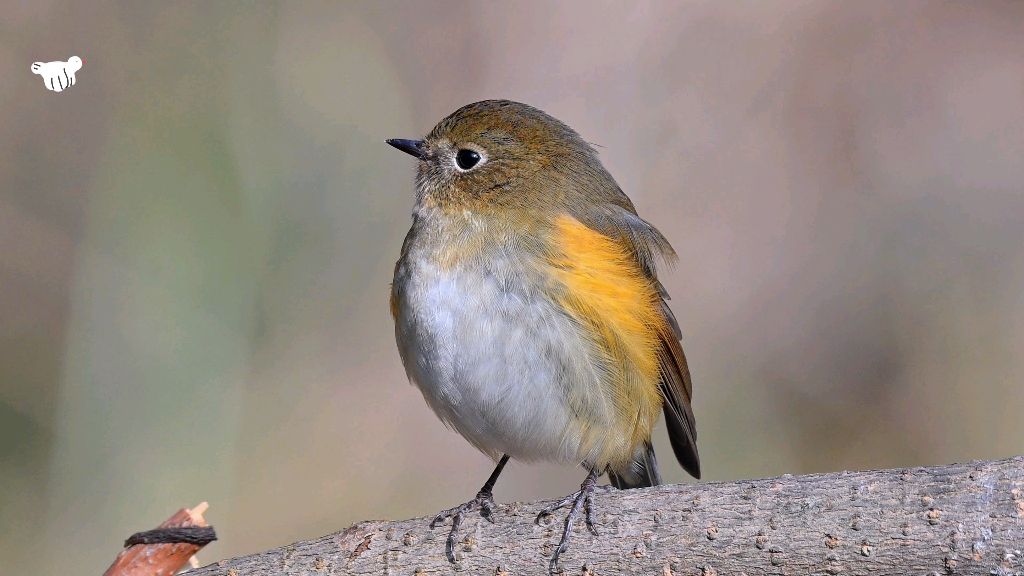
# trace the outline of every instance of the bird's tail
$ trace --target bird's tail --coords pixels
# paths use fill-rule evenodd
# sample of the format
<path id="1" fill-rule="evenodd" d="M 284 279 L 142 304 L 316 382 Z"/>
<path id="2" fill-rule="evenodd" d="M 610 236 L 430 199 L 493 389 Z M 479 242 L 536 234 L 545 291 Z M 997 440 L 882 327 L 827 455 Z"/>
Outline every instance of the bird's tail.
<path id="1" fill-rule="evenodd" d="M 615 488 L 626 489 L 648 487 L 660 485 L 662 481 L 653 446 L 648 442 L 643 451 L 638 453 L 627 470 L 608 470 L 609 481 Z"/>

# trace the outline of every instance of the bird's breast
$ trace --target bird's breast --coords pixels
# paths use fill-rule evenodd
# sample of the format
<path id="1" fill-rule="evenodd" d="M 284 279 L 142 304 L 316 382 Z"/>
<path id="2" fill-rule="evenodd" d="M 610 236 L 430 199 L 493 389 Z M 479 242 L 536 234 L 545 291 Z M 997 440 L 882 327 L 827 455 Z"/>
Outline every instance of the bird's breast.
<path id="1" fill-rule="evenodd" d="M 614 274 L 615 261 L 608 265 L 598 253 L 560 254 L 558 249 L 534 250 L 537 238 L 497 237 L 471 230 L 462 236 L 427 226 L 412 229 L 397 265 L 392 296 L 399 350 L 409 376 L 439 417 L 492 457 L 504 453 L 521 460 L 588 461 L 597 464 L 630 459 L 638 443 L 648 438 L 660 405 L 657 374 L 641 373 L 652 361 L 629 329 L 642 330 L 644 318 L 627 320 L 637 300 Z M 556 227 L 544 242 L 567 243 Z M 575 229 L 577 244 L 594 241 Z"/>
<path id="2" fill-rule="evenodd" d="M 535 259 L 500 246 L 459 246 L 457 242 L 419 243 L 414 239 L 397 265 L 392 298 L 398 346 L 410 380 L 418 386 L 430 406 L 444 422 L 454 428 L 479 449 L 493 456 L 507 454 L 524 461 L 547 460 L 578 462 L 577 424 L 564 399 L 575 384 L 595 377 L 586 360 L 586 343 L 574 324 L 544 292 L 544 278 Z"/>

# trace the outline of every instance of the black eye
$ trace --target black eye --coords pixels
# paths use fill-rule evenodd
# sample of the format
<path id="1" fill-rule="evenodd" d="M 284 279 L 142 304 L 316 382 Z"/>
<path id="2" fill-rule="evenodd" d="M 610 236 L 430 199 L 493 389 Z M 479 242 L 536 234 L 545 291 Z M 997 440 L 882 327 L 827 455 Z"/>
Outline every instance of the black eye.
<path id="1" fill-rule="evenodd" d="M 479 163 L 481 157 L 477 152 L 467 149 L 460 149 L 456 155 L 456 162 L 459 168 L 463 170 L 469 170 Z"/>

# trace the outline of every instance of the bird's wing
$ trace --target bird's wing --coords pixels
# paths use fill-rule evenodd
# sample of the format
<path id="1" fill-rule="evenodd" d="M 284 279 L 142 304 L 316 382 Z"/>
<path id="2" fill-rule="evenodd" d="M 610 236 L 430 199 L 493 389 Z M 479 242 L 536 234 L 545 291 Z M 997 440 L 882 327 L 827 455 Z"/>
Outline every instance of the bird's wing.
<path id="1" fill-rule="evenodd" d="M 667 428 L 674 453 L 681 466 L 694 477 L 699 478 L 701 473 L 697 448 L 695 420 L 691 407 L 692 387 L 688 366 L 680 341 L 681 333 L 677 322 L 666 301 L 670 297 L 657 277 L 657 261 L 673 263 L 677 256 L 667 240 L 658 230 L 638 216 L 629 200 L 619 190 L 619 196 L 614 203 L 603 203 L 578 217 L 588 226 L 610 237 L 619 239 L 630 247 L 637 264 L 659 293 L 661 314 L 672 332 L 660 334 L 661 346 L 659 357 L 661 376 L 660 388 L 665 400 L 665 410 Z"/>

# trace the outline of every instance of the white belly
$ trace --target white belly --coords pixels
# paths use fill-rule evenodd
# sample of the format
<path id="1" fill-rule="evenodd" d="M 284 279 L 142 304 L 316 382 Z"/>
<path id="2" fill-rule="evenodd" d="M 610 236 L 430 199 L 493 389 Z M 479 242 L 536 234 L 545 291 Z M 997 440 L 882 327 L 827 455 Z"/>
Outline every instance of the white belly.
<path id="1" fill-rule="evenodd" d="M 596 363 L 591 362 L 592 348 L 584 341 L 575 322 L 556 304 L 528 287 L 521 263 L 506 260 L 472 267 L 460 266 L 449 269 L 403 259 L 396 271 L 397 341 L 407 372 L 438 416 L 492 458 L 504 453 L 523 461 L 550 460 L 577 464 L 590 456 L 580 453 L 580 417 L 593 424 L 612 423 L 614 408 L 601 396 Z M 572 396 L 575 408 L 570 408 L 565 398 Z"/>

